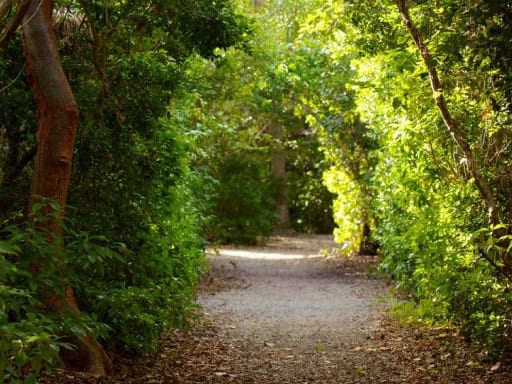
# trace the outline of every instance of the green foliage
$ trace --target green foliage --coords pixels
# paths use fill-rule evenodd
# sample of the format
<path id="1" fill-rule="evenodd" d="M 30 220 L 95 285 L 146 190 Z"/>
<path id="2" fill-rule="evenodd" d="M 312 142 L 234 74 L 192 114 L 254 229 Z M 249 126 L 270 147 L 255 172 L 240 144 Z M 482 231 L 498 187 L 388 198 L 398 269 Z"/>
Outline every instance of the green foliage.
<path id="1" fill-rule="evenodd" d="M 188 325 L 190 318 L 191 301 L 194 291 L 194 286 L 203 266 L 202 240 L 197 233 L 197 222 L 190 196 L 191 191 L 185 184 L 174 187 L 172 193 L 166 196 L 169 206 L 181 208 L 162 212 L 163 220 L 159 225 L 153 224 L 145 232 L 138 232 L 138 248 L 130 249 L 123 242 L 111 243 L 102 236 L 89 236 L 87 232 L 83 232 L 68 245 L 71 263 L 69 267 L 76 279 L 73 283 L 81 308 L 85 311 L 93 314 L 101 322 L 108 325 L 109 332 L 103 338 L 109 347 L 133 353 L 145 353 L 154 349 L 161 333 L 170 327 L 182 327 Z"/>
<path id="2" fill-rule="evenodd" d="M 185 324 L 194 284 L 202 265 L 202 242 L 198 229 L 198 212 L 195 206 L 193 183 L 193 178 L 186 164 L 186 152 L 190 147 L 183 133 L 174 127 L 166 120 L 145 115 L 145 110 L 136 109 L 134 104 L 133 115 L 127 118 L 125 128 L 133 122 L 133 128 L 145 123 L 146 131 L 127 133 L 129 140 L 111 144 L 116 154 L 116 161 L 97 163 L 86 169 L 87 173 L 76 172 L 77 177 L 93 180 L 92 184 L 80 184 L 85 190 L 74 190 L 69 200 L 79 199 L 81 207 L 71 212 L 70 217 L 75 219 L 81 231 L 81 240 L 74 243 L 76 247 L 73 252 L 81 262 L 74 264 L 75 273 L 79 278 L 75 285 L 81 307 L 97 316 L 99 320 L 108 324 L 111 330 L 107 338 L 107 343 L 127 351 L 141 353 L 153 350 L 160 334 L 169 326 L 181 326 Z M 104 240 L 98 245 L 95 237 L 88 237 L 90 232 L 101 233 L 102 239 L 117 239 L 113 250 Z M 98 196 L 103 208 L 98 211 Z M 104 153 L 107 161 L 110 153 Z"/>
<path id="3" fill-rule="evenodd" d="M 325 161 L 318 141 L 311 131 L 287 142 L 288 148 L 288 167 L 287 178 L 290 202 L 290 214 L 293 228 L 299 232 L 318 233 L 332 233 L 335 226 L 332 215 L 333 196 L 323 184 L 323 174 L 329 162 Z"/>
<path id="4" fill-rule="evenodd" d="M 186 326 L 191 318 L 193 288 L 202 265 L 202 253 L 198 245 L 199 240 L 193 227 L 193 222 L 183 213 L 167 215 L 169 221 L 164 228 L 169 237 L 160 237 L 155 233 L 137 254 L 129 249 L 122 243 L 112 243 L 103 236 L 93 236 L 84 231 L 77 234 L 70 229 L 66 230 L 66 248 L 60 247 L 61 239 L 38 229 L 20 229 L 16 227 L 5 227 L 0 245 L 0 310 L 0 327 L 2 331 L 2 339 L 0 343 L 0 374 L 8 381 L 26 378 L 28 383 L 41 370 L 50 371 L 60 361 L 59 352 L 62 348 L 74 348 L 62 338 L 71 335 L 81 336 L 91 334 L 103 340 L 110 348 L 134 353 L 143 353 L 154 350 L 161 333 L 170 327 Z M 81 317 L 66 312 L 58 314 L 41 311 L 45 306 L 41 299 L 42 291 L 64 296 L 64 287 L 72 285 L 82 310 Z M 34 218 L 39 222 L 49 219 L 43 214 L 44 204 L 34 204 Z M 183 203 L 186 208 L 186 187 L 179 192 L 175 191 L 173 201 Z M 73 227 L 69 221 L 66 228 Z"/>
<path id="5" fill-rule="evenodd" d="M 439 309 L 435 303 L 429 302 L 424 300 L 419 303 L 415 303 L 414 301 L 407 301 L 394 304 L 391 310 L 392 315 L 404 326 L 439 326 L 440 324 L 444 325 L 439 317 Z M 448 326 L 451 324 L 445 324 Z"/>
<path id="6" fill-rule="evenodd" d="M 336 196 L 333 204 L 334 220 L 338 227 L 334 231 L 337 241 L 344 244 L 346 253 L 365 253 L 374 252 L 375 244 L 372 233 L 374 216 L 370 210 L 372 178 L 372 169 L 376 161 L 373 151 L 377 143 L 358 113 L 355 100 L 355 88 L 350 84 L 355 74 L 353 63 L 355 58 L 351 47 L 341 51 L 337 46 L 347 40 L 345 35 L 336 35 L 331 42 L 320 35 L 324 33 L 326 15 L 318 11 L 318 19 L 316 13 L 308 17 L 295 44 L 297 48 L 289 66 L 301 81 L 295 81 L 294 89 L 298 103 L 295 108 L 295 113 L 303 117 L 318 138 L 325 164 L 323 168 L 323 182 L 331 194 Z"/>
<path id="7" fill-rule="evenodd" d="M 360 186 L 342 169 L 333 168 L 324 173 L 325 183 L 328 189 L 337 196 L 333 204 L 334 219 L 338 226 L 334 232 L 336 242 L 342 244 L 342 250 L 348 254 L 357 253 L 362 239 L 363 228 L 362 195 Z"/>
<path id="8" fill-rule="evenodd" d="M 35 146 L 36 113 L 32 95 L 27 90 L 27 86 L 23 74 L 24 63 L 20 38 L 15 38 L 9 46 L 6 53 L 9 58 L 0 60 L 0 95 L 2 102 L 0 110 L 0 219 L 3 223 L 6 219 L 11 223 L 20 221 L 26 203 L 25 199 L 28 193 L 29 182 L 28 177 L 30 172 L 20 166 L 33 158 L 30 154 Z"/>
<path id="9" fill-rule="evenodd" d="M 275 219 L 274 207 L 275 185 L 270 175 L 269 158 L 269 137 L 260 126 L 261 122 L 254 112 L 258 108 L 254 100 L 252 78 L 247 65 L 253 59 L 245 52 L 234 48 L 223 51 L 219 50 L 217 59 L 209 61 L 197 57 L 189 59 L 184 86 L 172 103 L 174 112 L 173 124 L 191 132 L 189 138 L 195 143 L 192 153 L 193 166 L 202 198 L 198 206 L 204 218 L 206 236 L 210 241 L 225 242 L 255 242 L 258 238 L 267 236 L 271 233 Z"/>
<path id="10" fill-rule="evenodd" d="M 75 87 L 83 121 L 79 129 L 69 201 L 76 208 L 69 211 L 68 216 L 78 237 L 68 239 L 68 251 L 72 253 L 70 268 L 75 278 L 73 284 L 79 304 L 83 311 L 93 314 L 98 321 L 108 326 L 108 332 L 101 337 L 108 347 L 132 353 L 143 353 L 154 350 L 160 334 L 171 326 L 185 326 L 188 322 L 194 285 L 203 265 L 200 213 L 195 196 L 200 196 L 198 185 L 188 165 L 188 155 L 194 144 L 181 126 L 175 126 L 170 119 L 168 104 L 179 83 L 180 67 L 165 49 L 133 52 L 123 51 L 121 45 L 114 50 L 105 67 L 105 73 L 108 78 L 108 91 L 105 95 L 105 81 L 98 81 L 88 72 L 78 73 Z M 147 37 L 156 31 L 152 28 Z"/>
<path id="11" fill-rule="evenodd" d="M 467 339 L 479 343 L 488 348 L 494 358 L 498 357 L 505 352 L 510 352 L 511 335 L 510 330 L 510 323 L 512 319 L 512 313 L 510 309 L 510 305 L 512 298 L 510 294 L 510 282 L 493 275 L 493 271 L 485 261 L 479 260 L 473 262 L 471 270 L 459 268 L 458 273 L 448 276 L 450 280 L 447 287 L 451 292 L 446 294 L 446 299 L 448 303 L 450 312 L 454 315 L 454 322 L 462 328 L 463 333 Z"/>
<path id="12" fill-rule="evenodd" d="M 266 162 L 242 154 L 227 158 L 220 166 L 217 177 L 218 185 L 215 195 L 212 212 L 214 216 L 208 227 L 207 236 L 217 241 L 232 243 L 255 243 L 259 238 L 269 236 L 273 230 L 275 218 L 274 203 L 275 192 Z"/>
<path id="13" fill-rule="evenodd" d="M 486 225 L 485 205 L 466 167 L 466 159 L 450 138 L 434 102 L 426 69 L 420 60 L 394 4 L 386 2 L 332 1 L 321 6 L 305 18 L 296 46 L 305 45 L 309 50 L 297 49 L 298 57 L 312 56 L 312 48 L 319 47 L 314 68 L 309 68 L 301 62 L 301 78 L 307 80 L 298 97 L 303 104 L 298 112 L 305 115 L 322 132 L 324 151 L 334 165 L 326 176 L 326 183 L 338 196 L 333 210 L 344 239 L 357 239 L 362 212 L 368 211 L 374 232 L 381 245 L 382 261 L 381 269 L 394 278 L 398 286 L 414 300 L 409 309 L 402 309 L 435 322 L 451 322 L 461 327 L 467 336 L 495 353 L 507 351 L 511 344 L 509 329 L 511 314 L 508 237 L 497 239 L 499 231 L 509 233 L 508 225 L 498 229 L 481 231 Z M 511 211 L 509 165 L 511 128 L 508 102 L 510 51 L 505 52 L 503 39 L 510 37 L 508 4 L 485 2 L 468 4 L 448 0 L 435 4 L 427 2 L 411 3 L 411 14 L 431 52 L 443 83 L 443 93 L 471 148 L 497 203 L 502 223 L 510 224 Z M 331 69 L 347 64 L 337 75 Z"/>
<path id="14" fill-rule="evenodd" d="M 294 88 L 299 80 L 297 66 L 291 59 L 289 41 L 298 31 L 298 23 L 312 2 L 284 2 L 273 6 L 264 14 L 260 15 L 253 28 L 260 33 L 254 35 L 250 43 L 250 52 L 235 48 L 215 50 L 216 58 L 210 61 L 194 58 L 189 60 L 186 74 L 186 88 L 172 102 L 176 123 L 191 132 L 195 138 L 194 168 L 203 181 L 204 211 L 208 219 L 207 232 L 211 241 L 251 242 L 270 233 L 274 222 L 276 201 L 287 194 L 294 228 L 306 231 L 314 230 L 329 231 L 333 228 L 330 213 L 332 197 L 322 184 L 323 156 L 318 150 L 319 142 L 301 116 L 295 114 Z M 287 158 L 286 176 L 285 180 L 271 180 L 270 171 L 271 157 L 280 150 Z M 282 126 L 284 138 L 275 138 L 272 131 L 275 126 Z"/>
<path id="15" fill-rule="evenodd" d="M 112 2 L 63 0 L 56 2 L 55 32 L 64 68 L 69 78 L 81 113 L 74 154 L 72 180 L 68 197 L 69 202 L 64 239 L 48 242 L 54 235 L 19 228 L 3 235 L 0 250 L 5 266 L 0 273 L 0 296 L 2 337 L 0 341 L 0 380 L 11 381 L 32 364 L 32 373 L 56 366 L 59 348 L 67 347 L 60 338 L 67 335 L 92 333 L 110 349 L 134 353 L 153 351 L 161 333 L 170 327 L 186 326 L 190 319 L 195 283 L 203 267 L 203 229 L 204 223 L 203 180 L 199 172 L 191 171 L 190 160 L 196 148 L 195 139 L 184 125 L 176 124 L 169 103 L 181 87 L 185 88 L 185 61 L 196 54 L 212 58 L 215 52 L 233 45 L 244 46 L 250 33 L 250 19 L 236 12 L 231 1 Z M 23 51 L 20 37 L 12 40 L 0 65 L 0 88 L 4 102 L 0 107 L 0 226 L 6 232 L 8 224 L 27 222 L 23 213 L 28 200 L 37 119 L 32 96 L 23 76 Z M 67 284 L 72 286 L 82 313 L 81 319 L 44 313 L 41 301 L 41 286 L 61 293 Z M 44 275 L 30 274 L 30 260 L 45 261 Z M 35 208 L 42 214 L 46 209 L 36 203 Z M 188 89 L 184 100 L 195 92 Z"/>
<path id="16" fill-rule="evenodd" d="M 0 282 L 1 327 L 7 338 L 0 339 L 1 374 L 17 381 L 20 370 L 31 365 L 34 373 L 55 364 L 62 334 L 92 332 L 112 348 L 139 353 L 153 350 L 158 337 L 167 327 L 187 324 L 194 284 L 201 269 L 204 241 L 253 242 L 271 233 L 274 226 L 276 203 L 288 195 L 294 228 L 306 231 L 332 229 L 331 204 L 334 211 L 337 239 L 354 253 L 379 240 L 382 268 L 413 301 L 396 310 L 406 317 L 423 317 L 428 324 L 451 322 L 461 328 L 465 335 L 498 354 L 510 350 L 512 316 L 510 234 L 512 215 L 512 159 L 510 2 L 481 1 L 463 3 L 452 0 L 410 2 L 412 16 L 440 74 L 446 102 L 468 143 L 498 208 L 501 226 L 487 229 L 486 205 L 472 177 L 466 158 L 450 137 L 433 99 L 428 73 L 403 25 L 394 2 L 285 0 L 270 2 L 266 9 L 250 17 L 241 14 L 249 5 L 230 1 L 113 2 L 58 0 L 56 32 L 62 57 L 81 111 L 69 201 L 75 208 L 68 212 L 64 249 L 47 242 L 53 235 L 7 226 L 23 221 L 30 180 L 37 119 L 29 90 L 21 79 L 13 82 L 23 65 L 21 40 L 14 37 L 0 66 L 0 84 L 5 102 L 0 107 L 0 217 L 2 228 Z M 60 292 L 69 281 L 74 287 L 85 318 L 53 317 L 36 309 L 41 306 L 37 287 L 46 286 Z M 275 153 L 287 155 L 286 178 L 272 179 L 270 164 Z M 53 260 L 45 275 L 28 273 L 31 260 Z M 61 267 L 70 280 L 57 279 Z"/>
<path id="17" fill-rule="evenodd" d="M 41 305 L 34 291 L 22 284 L 27 278 L 27 272 L 19 269 L 16 264 L 6 259 L 6 255 L 11 258 L 19 253 L 19 248 L 10 242 L 3 240 L 0 258 L 0 266 L 2 270 L 0 277 L 0 330 L 2 334 L 0 341 L 0 382 L 24 382 L 19 371 L 28 366 L 32 369 L 31 378 L 35 374 L 49 366 L 53 366 L 58 359 L 59 341 L 56 335 L 58 328 L 50 318 L 34 309 Z M 31 379 L 27 378 L 27 383 Z"/>
<path id="18" fill-rule="evenodd" d="M 201 232 L 203 209 L 201 184 L 188 165 L 196 144 L 184 125 L 175 124 L 168 104 L 179 88 L 184 87 L 183 72 L 187 58 L 196 53 L 210 57 L 216 49 L 243 42 L 244 34 L 248 33 L 248 20 L 235 13 L 229 1 L 179 1 L 163 3 L 132 2 L 110 6 L 107 18 L 102 2 L 82 2 L 88 12 L 87 21 L 100 33 L 90 48 L 90 56 L 84 59 L 74 55 L 85 64 L 71 77 L 81 111 L 82 123 L 79 128 L 69 202 L 76 208 L 68 214 L 79 239 L 69 238 L 68 250 L 76 261 L 69 266 L 75 279 L 73 284 L 81 308 L 108 326 L 108 332 L 102 336 L 106 345 L 124 351 L 140 353 L 154 350 L 159 335 L 170 326 L 185 326 L 188 322 L 194 285 L 203 265 L 203 241 Z M 93 63 L 95 71 L 88 71 Z"/>
<path id="19" fill-rule="evenodd" d="M 62 339 L 62 335 L 81 335 L 99 331 L 103 328 L 85 316 L 78 320 L 74 315 L 65 313 L 58 315 L 41 311 L 44 305 L 41 299 L 41 288 L 63 294 L 62 280 L 56 279 L 61 273 L 52 267 L 62 254 L 62 249 L 50 242 L 47 234 L 32 229 L 22 230 L 17 227 L 6 227 L 2 232 L 2 240 L 0 240 L 0 334 L 0 382 L 17 383 L 36 383 L 35 376 L 42 371 L 49 371 L 60 362 L 59 350 L 74 348 Z M 47 261 L 49 268 L 42 268 L 34 274 L 34 266 L 41 263 L 43 259 Z M 40 213 L 34 212 L 40 217 Z"/>

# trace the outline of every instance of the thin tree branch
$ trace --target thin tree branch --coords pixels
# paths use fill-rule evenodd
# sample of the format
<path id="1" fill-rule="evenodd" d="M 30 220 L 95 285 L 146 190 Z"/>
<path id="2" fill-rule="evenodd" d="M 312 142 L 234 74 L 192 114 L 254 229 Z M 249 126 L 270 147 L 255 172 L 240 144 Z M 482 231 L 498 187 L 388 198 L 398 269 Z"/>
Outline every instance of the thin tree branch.
<path id="1" fill-rule="evenodd" d="M 5 51 L 10 40 L 20 25 L 26 13 L 31 2 L 30 0 L 22 0 L 19 5 L 15 15 L 12 19 L 10 23 L 4 28 L 0 36 L 0 50 Z"/>
<path id="2" fill-rule="evenodd" d="M 25 68 L 25 64 L 24 64 L 14 79 L 7 84 L 7 85 L 0 89 L 0 94 L 2 93 L 16 82 L 19 78 L 23 72 Z"/>
<path id="3" fill-rule="evenodd" d="M 95 23 L 96 21 L 94 17 L 90 12 L 84 0 L 79 0 L 79 3 L 81 6 L 85 16 L 85 19 L 88 21 L 90 33 L 91 33 L 93 41 L 94 41 L 98 40 L 98 34 Z"/>
<path id="4" fill-rule="evenodd" d="M 4 19 L 9 12 L 10 8 L 11 7 L 14 0 L 0 0 L 0 20 Z"/>
<path id="5" fill-rule="evenodd" d="M 450 134 L 465 156 L 470 174 L 473 178 L 480 193 L 487 206 L 488 212 L 489 223 L 496 226 L 499 222 L 497 206 L 496 202 L 487 183 L 482 175 L 479 164 L 475 160 L 469 144 L 457 121 L 453 117 L 449 110 L 443 94 L 443 88 L 433 59 L 426 45 L 422 40 L 419 32 L 416 28 L 410 16 L 408 7 L 405 0 L 396 0 L 397 5 L 407 30 L 411 36 L 426 66 L 430 78 L 431 86 L 437 107 L 446 126 Z"/>
<path id="6" fill-rule="evenodd" d="M 501 267 L 490 257 L 481 249 L 478 249 L 479 253 L 481 256 L 483 258 L 488 262 L 502 275 L 507 279 L 511 281 L 512 281 L 512 277 L 505 269 Z"/>

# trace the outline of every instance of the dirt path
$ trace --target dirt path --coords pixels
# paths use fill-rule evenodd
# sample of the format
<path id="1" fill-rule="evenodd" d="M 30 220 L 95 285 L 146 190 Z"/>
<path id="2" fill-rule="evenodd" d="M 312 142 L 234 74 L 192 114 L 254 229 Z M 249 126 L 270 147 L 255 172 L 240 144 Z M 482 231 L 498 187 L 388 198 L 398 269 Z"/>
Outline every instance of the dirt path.
<path id="1" fill-rule="evenodd" d="M 215 325 L 215 336 L 224 342 L 223 358 L 196 382 L 273 383 L 511 383 L 510 374 L 497 367 L 494 362 L 483 363 L 477 351 L 470 350 L 453 330 L 440 328 L 430 329 L 406 329 L 395 324 L 383 311 L 389 304 L 388 288 L 382 280 L 371 279 L 376 260 L 368 259 L 343 260 L 327 257 L 336 246 L 328 236 L 303 236 L 297 237 L 275 237 L 264 247 L 221 249 L 218 255 L 210 257 L 213 271 L 209 282 L 198 300 Z"/>
<path id="2" fill-rule="evenodd" d="M 385 314 L 387 290 L 385 282 L 374 279 L 375 259 L 355 258 L 351 260 L 328 257 L 335 245 L 328 236 L 274 237 L 265 247 L 233 248 L 221 249 L 218 255 L 210 257 L 212 270 L 201 286 L 198 301 L 201 305 L 195 326 L 189 330 L 175 330 L 163 338 L 157 353 L 143 358 L 116 357 L 114 376 L 100 379 L 87 378 L 76 373 L 62 371 L 58 378 L 47 379 L 43 383 L 140 384 L 206 384 L 210 383 L 259 384 L 301 384 L 402 383 L 419 384 L 512 383 L 512 370 L 510 366 L 486 359 L 481 352 L 471 349 L 453 329 L 439 328 L 403 328 Z"/>
<path id="3" fill-rule="evenodd" d="M 212 294 L 202 293 L 199 303 L 214 316 L 227 315 L 236 326 L 236 332 L 245 337 L 260 338 L 264 341 L 286 347 L 298 342 L 302 345 L 309 342 L 313 346 L 319 343 L 342 345 L 365 339 L 372 323 L 371 318 L 374 311 L 376 296 L 385 294 L 384 283 L 377 281 L 373 281 L 347 276 L 338 268 L 336 262 L 327 262 L 321 251 L 330 252 L 334 244 L 329 243 L 329 238 L 316 236 L 307 244 L 310 248 L 291 248 L 289 243 L 285 249 L 280 243 L 286 239 L 274 239 L 274 247 L 254 248 L 249 250 L 231 249 L 220 249 L 220 255 L 211 258 L 216 277 L 234 277 L 239 283 L 236 288 Z M 292 245 L 298 247 L 301 243 Z"/>
<path id="4" fill-rule="evenodd" d="M 251 382 L 299 383 L 322 382 L 339 382 L 340 372 L 364 374 L 365 362 L 349 358 L 350 352 L 355 351 L 379 330 L 375 315 L 379 310 L 378 298 L 386 294 L 385 284 L 381 281 L 366 279 L 361 272 L 343 270 L 335 261 L 326 258 L 335 246 L 330 236 L 318 236 L 275 237 L 264 248 L 236 249 L 221 249 L 219 255 L 211 257 L 213 278 L 234 283 L 232 289 L 215 292 L 202 292 L 199 302 L 219 327 L 226 338 L 239 341 L 248 354 L 246 363 L 252 372 Z M 251 361 L 251 354 L 264 357 Z M 225 375 L 231 375 L 228 368 Z"/>

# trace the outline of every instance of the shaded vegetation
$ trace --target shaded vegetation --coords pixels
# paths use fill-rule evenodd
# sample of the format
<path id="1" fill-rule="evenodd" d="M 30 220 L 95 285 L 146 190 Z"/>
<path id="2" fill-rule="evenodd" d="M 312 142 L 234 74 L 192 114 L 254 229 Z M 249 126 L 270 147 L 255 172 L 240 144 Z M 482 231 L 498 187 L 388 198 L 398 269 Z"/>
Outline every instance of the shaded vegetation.
<path id="1" fill-rule="evenodd" d="M 468 339 L 485 346 L 492 356 L 504 356 L 511 351 L 512 295 L 511 221 L 512 217 L 511 141 L 512 2 L 483 0 L 464 3 L 448 0 L 435 2 L 332 0 L 272 1 L 254 13 L 251 2 L 241 0 L 146 2 L 67 1 L 43 2 L 53 8 L 53 29 L 62 64 L 80 109 L 66 213 L 47 196 L 30 196 L 37 146 L 38 114 L 31 90 L 21 32 L 5 34 L 24 10 L 24 3 L 7 0 L 0 4 L 1 45 L 0 82 L 0 330 L 0 381 L 23 380 L 21 372 L 35 373 L 59 364 L 59 350 L 74 348 L 65 336 L 94 335 L 108 350 L 135 353 L 151 352 L 164 329 L 188 324 L 194 288 L 203 266 L 203 249 L 207 242 L 258 242 L 280 225 L 282 207 L 290 214 L 290 228 L 307 232 L 333 232 L 347 254 L 381 254 L 381 267 L 418 307 L 418 315 L 459 326 Z M 64 299 L 69 286 L 73 288 L 82 316 L 48 310 L 48 291 Z M 62 236 L 47 230 L 50 222 L 65 230 Z"/>

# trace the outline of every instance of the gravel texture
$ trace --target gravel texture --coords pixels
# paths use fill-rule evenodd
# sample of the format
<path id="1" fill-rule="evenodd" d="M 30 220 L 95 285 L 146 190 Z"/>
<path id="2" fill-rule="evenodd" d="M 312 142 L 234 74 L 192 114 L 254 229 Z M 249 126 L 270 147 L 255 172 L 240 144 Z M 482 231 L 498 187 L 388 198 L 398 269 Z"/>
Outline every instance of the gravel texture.
<path id="1" fill-rule="evenodd" d="M 233 289 L 212 293 L 203 293 L 198 301 L 213 318 L 230 318 L 227 327 L 240 337 L 285 348 L 310 347 L 321 345 L 323 349 L 332 348 L 345 348 L 352 343 L 364 340 L 373 329 L 378 297 L 385 294 L 385 285 L 382 281 L 370 280 L 345 274 L 334 259 L 329 259 L 335 246 L 330 236 L 311 235 L 298 238 L 290 237 L 274 237 L 267 246 L 248 249 L 223 248 L 215 255 L 210 256 L 213 272 L 218 277 L 239 282 Z"/>

